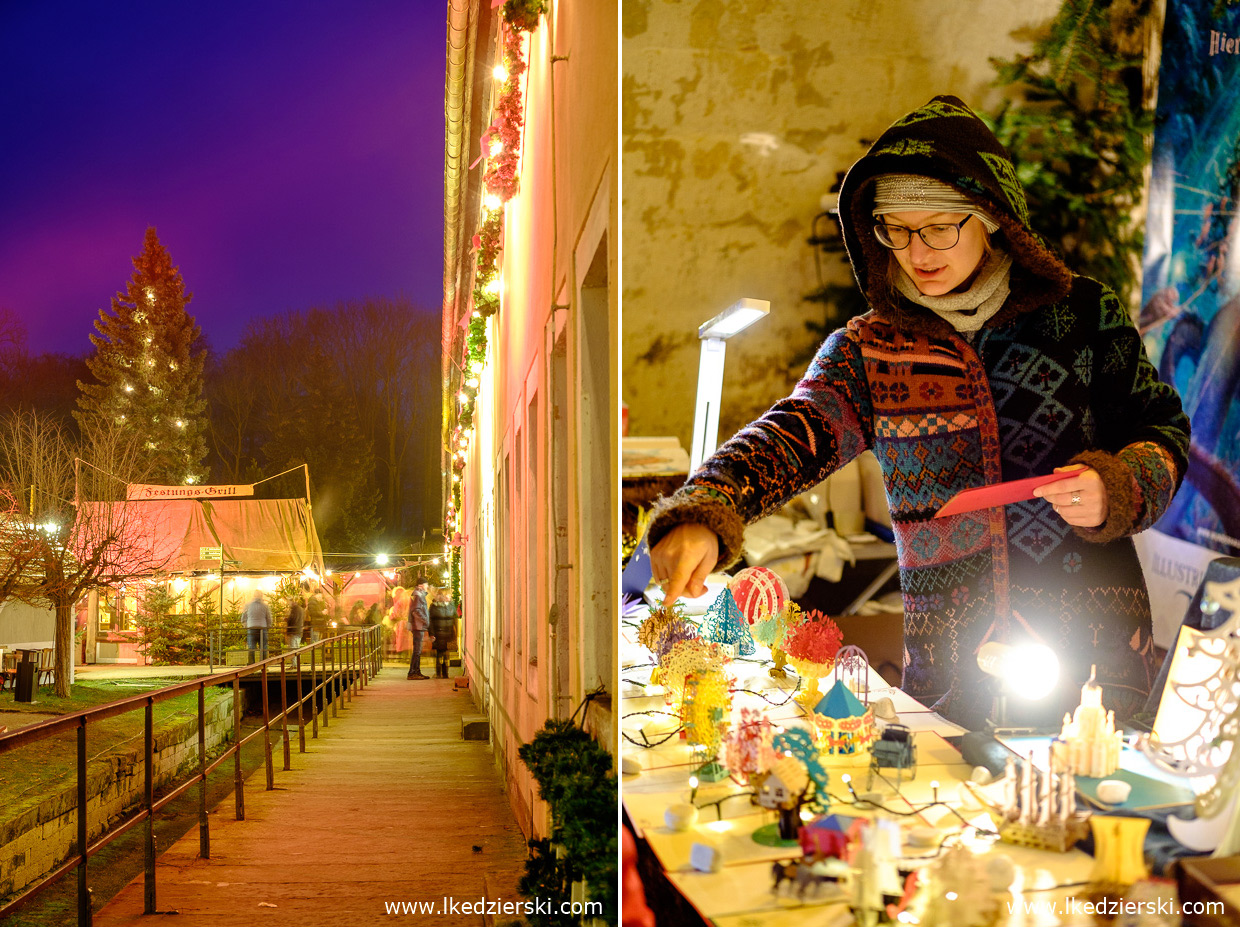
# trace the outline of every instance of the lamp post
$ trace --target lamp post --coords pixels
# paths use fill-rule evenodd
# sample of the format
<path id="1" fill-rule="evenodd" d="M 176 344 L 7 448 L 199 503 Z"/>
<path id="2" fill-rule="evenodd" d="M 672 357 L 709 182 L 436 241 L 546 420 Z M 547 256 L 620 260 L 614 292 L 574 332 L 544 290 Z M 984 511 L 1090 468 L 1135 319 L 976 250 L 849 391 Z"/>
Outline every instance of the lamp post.
<path id="1" fill-rule="evenodd" d="M 770 301 L 743 297 L 698 328 L 698 335 L 702 342 L 697 390 L 693 436 L 690 452 L 690 474 L 717 448 L 719 411 L 722 387 L 726 341 L 768 314 L 770 310 Z"/>

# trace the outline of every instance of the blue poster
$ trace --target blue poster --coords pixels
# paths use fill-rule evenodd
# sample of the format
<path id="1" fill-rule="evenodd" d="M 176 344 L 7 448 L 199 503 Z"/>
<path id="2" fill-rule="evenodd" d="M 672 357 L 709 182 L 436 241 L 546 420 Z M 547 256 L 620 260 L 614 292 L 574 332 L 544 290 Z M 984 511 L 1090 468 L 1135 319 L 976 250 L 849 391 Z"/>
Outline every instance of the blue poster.
<path id="1" fill-rule="evenodd" d="M 1138 321 L 1147 349 L 1163 380 L 1176 386 L 1192 424 L 1190 462 L 1183 488 L 1156 527 L 1161 532 L 1226 555 L 1240 556 L 1240 240 L 1237 205 L 1240 201 L 1240 5 L 1234 0 L 1168 0 L 1160 70 L 1141 313 Z"/>

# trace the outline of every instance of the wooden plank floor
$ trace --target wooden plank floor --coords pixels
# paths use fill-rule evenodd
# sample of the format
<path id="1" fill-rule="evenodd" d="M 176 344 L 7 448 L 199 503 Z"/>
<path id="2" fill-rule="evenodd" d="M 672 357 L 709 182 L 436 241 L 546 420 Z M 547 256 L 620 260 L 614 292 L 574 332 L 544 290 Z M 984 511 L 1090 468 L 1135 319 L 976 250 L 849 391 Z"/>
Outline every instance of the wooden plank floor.
<path id="1" fill-rule="evenodd" d="M 236 821 L 231 796 L 211 813 L 211 859 L 200 859 L 197 827 L 157 859 L 157 910 L 179 914 L 168 922 L 183 927 L 271 924 L 304 927 L 352 927 L 372 923 L 422 925 L 480 925 L 484 917 L 471 913 L 385 914 L 385 902 L 431 902 L 441 908 L 445 895 L 459 901 L 521 900 L 516 890 L 526 855 L 525 839 L 515 822 L 488 744 L 460 740 L 460 717 L 475 711 L 470 695 L 446 680 L 407 681 L 404 667 L 391 664 L 350 704 L 342 701 L 338 717 L 313 741 L 307 728 L 307 753 L 298 754 L 295 727 L 292 732 L 292 771 L 283 771 L 279 738 L 274 741 L 275 790 L 268 792 L 262 766 L 245 783 L 245 821 Z M 154 923 L 143 915 L 143 884 L 140 876 L 93 917 L 96 927 Z"/>

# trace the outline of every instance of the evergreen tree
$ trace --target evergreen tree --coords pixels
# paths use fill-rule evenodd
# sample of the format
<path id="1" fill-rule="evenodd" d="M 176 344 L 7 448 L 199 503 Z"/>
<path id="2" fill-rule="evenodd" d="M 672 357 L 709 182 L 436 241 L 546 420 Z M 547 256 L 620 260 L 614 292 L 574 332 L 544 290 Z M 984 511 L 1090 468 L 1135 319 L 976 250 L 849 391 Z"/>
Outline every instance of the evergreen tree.
<path id="1" fill-rule="evenodd" d="M 1028 199 L 1031 226 L 1063 253 L 1070 268 L 1110 285 L 1126 303 L 1139 294 L 1140 259 L 1143 249 L 1143 226 L 1137 218 L 1154 119 L 1142 83 L 1143 42 L 1150 14 L 1149 0 L 1065 0 L 1045 34 L 1035 42 L 1032 53 L 1007 60 L 993 60 L 1007 100 L 992 121 L 995 134 L 1009 150 Z"/>
<path id="2" fill-rule="evenodd" d="M 200 329 L 185 309 L 190 299 L 179 271 L 160 242 L 154 226 L 146 230 L 142 252 L 133 259 L 134 271 L 124 292 L 113 297 L 110 311 L 102 310 L 95 326 L 99 334 L 90 336 L 96 352 L 86 361 L 94 383 L 77 382 L 81 393 L 75 415 L 85 433 L 115 422 L 140 435 L 150 478 L 167 485 L 200 482 L 207 476 L 203 463 L 205 457 L 206 403 L 202 395 L 205 351 L 200 345 Z"/>

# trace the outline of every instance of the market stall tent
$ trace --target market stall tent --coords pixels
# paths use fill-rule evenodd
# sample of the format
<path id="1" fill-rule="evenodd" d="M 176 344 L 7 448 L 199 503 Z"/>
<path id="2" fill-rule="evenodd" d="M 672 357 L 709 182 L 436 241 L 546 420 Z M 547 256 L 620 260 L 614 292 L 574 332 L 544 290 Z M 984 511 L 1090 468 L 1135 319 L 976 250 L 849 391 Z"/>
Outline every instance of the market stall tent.
<path id="1" fill-rule="evenodd" d="M 288 573 L 309 570 L 322 577 L 324 571 L 322 550 L 309 505 L 304 499 L 255 500 L 251 499 L 174 499 L 166 500 L 118 502 L 84 502 L 79 505 L 79 522 L 87 523 L 126 524 L 135 536 L 121 556 L 131 558 L 134 576 L 149 572 L 149 564 L 160 564 L 159 573 L 219 572 L 220 558 L 203 556 L 219 547 L 229 573 L 264 572 Z"/>

